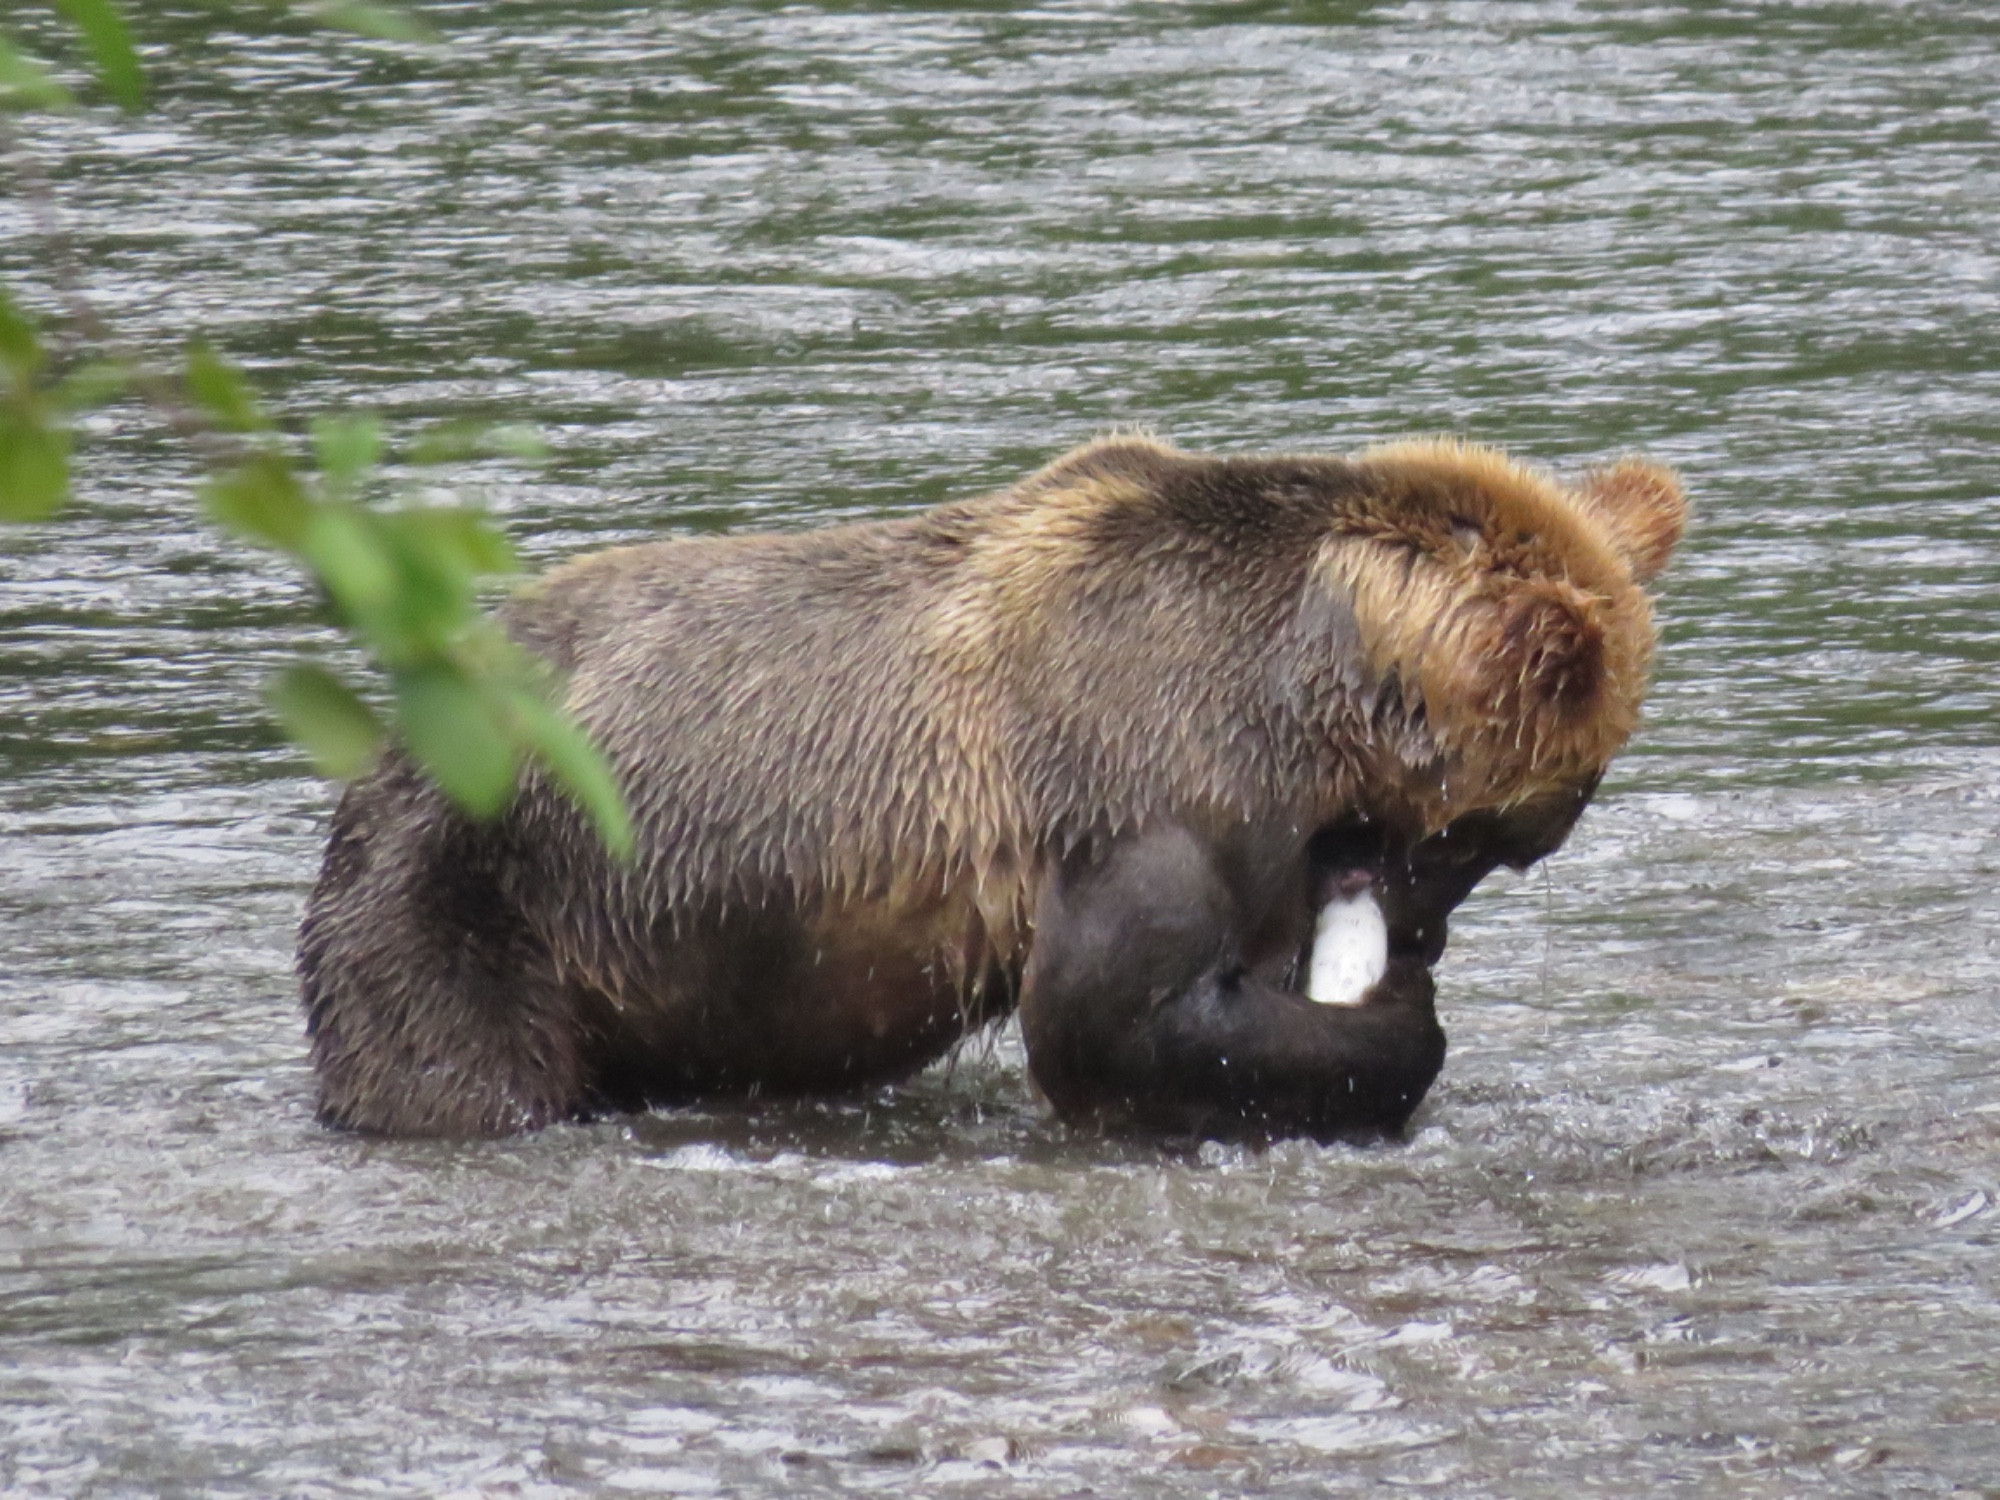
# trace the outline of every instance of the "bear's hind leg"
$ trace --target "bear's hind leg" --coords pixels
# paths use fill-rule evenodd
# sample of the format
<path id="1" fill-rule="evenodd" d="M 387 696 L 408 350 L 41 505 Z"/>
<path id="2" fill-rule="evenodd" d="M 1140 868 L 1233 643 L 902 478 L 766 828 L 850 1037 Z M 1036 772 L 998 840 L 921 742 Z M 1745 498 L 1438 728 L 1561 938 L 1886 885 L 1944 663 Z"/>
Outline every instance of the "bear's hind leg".
<path id="1" fill-rule="evenodd" d="M 503 838 L 496 828 L 470 823 L 404 761 L 396 757 L 348 791 L 336 813 L 326 858 L 301 927 L 298 964 L 323 1121 L 339 1127 L 404 1136 L 476 1137 L 530 1130 L 582 1111 L 590 1082 L 575 1010 L 554 978 L 548 955 L 505 891 Z"/>

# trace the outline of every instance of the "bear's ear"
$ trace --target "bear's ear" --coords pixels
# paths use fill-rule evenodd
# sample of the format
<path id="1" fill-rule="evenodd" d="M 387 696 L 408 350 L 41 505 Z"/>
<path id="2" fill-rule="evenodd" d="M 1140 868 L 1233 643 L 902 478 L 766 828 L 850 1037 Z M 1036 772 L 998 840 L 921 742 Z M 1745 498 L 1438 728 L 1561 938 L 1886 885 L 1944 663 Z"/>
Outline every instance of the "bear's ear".
<path id="1" fill-rule="evenodd" d="M 1680 480 L 1671 468 L 1643 459 L 1633 457 L 1584 473 L 1574 492 L 1585 508 L 1605 529 L 1610 541 L 1629 566 L 1636 581 L 1645 584 L 1663 570 L 1685 529 L 1688 508 Z"/>

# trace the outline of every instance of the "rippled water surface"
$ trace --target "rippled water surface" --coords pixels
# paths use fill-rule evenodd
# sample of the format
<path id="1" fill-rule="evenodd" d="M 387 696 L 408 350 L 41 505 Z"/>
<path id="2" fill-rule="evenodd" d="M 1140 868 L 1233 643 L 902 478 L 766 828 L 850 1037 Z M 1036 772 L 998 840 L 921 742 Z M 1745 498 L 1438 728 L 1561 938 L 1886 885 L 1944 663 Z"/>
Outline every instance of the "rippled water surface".
<path id="1" fill-rule="evenodd" d="M 0 552 L 0 1487 L 27 1496 L 878 1492 L 1038 1496 L 1368 1493 L 1388 1484 L 1459 1496 L 2000 1494 L 2000 19 L 1987 4 L 1060 4 L 1011 12 L 855 4 L 648 6 L 556 1 L 426 7 L 448 43 L 427 48 L 229 25 L 207 9 L 135 5 L 161 81 L 153 114 L 26 124 L 93 300 L 162 358 L 197 324 L 250 364 L 280 409 L 539 420 L 555 461 L 459 471 L 539 563 L 640 534 L 886 513 L 988 487 L 1113 424 L 1146 424 L 1193 448 L 1348 447 L 1413 430 L 1456 429 L 1564 465 L 1641 447 L 1683 466 L 1700 515 L 1663 596 L 1666 643 L 1652 718 L 1567 851 L 1473 898 L 1440 976 L 1453 1057 L 1404 1145 L 1163 1154 L 1067 1134 L 1030 1098 L 1011 1038 L 892 1094 L 834 1105 L 619 1119 L 494 1145 L 372 1144 L 314 1126 L 289 951 L 331 796 L 256 717 L 255 685 L 294 652 L 333 649 L 293 578 L 194 523 L 188 457 L 126 410 L 96 424 L 78 506 Z M 0 192 L 0 270 L 38 306 L 54 304 L 17 157 Z"/>

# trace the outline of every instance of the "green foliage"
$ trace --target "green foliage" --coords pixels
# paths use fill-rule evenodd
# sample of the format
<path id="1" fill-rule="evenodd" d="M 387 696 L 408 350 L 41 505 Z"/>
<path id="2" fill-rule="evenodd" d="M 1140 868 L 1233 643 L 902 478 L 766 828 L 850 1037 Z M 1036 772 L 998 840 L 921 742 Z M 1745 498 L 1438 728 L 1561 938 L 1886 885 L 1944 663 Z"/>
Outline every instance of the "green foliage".
<path id="1" fill-rule="evenodd" d="M 65 109 L 74 107 L 74 98 L 64 86 L 54 78 L 40 62 L 20 51 L 4 34 L 0 34 L 0 110 Z"/>
<path id="2" fill-rule="evenodd" d="M 633 838 L 623 797 L 606 761 L 572 717 L 551 708 L 544 694 L 518 690 L 509 693 L 506 701 L 515 733 L 547 766 L 558 784 L 589 814 L 614 853 L 629 859 L 633 849 Z"/>
<path id="3" fill-rule="evenodd" d="M 429 768 L 447 793 L 472 811 L 489 814 L 500 809 L 511 791 L 515 772 L 515 750 L 500 716 L 498 702 L 477 683 L 443 663 L 402 670 L 396 674 L 397 711 L 411 752 Z"/>
<path id="4" fill-rule="evenodd" d="M 145 107 L 145 75 L 129 30 L 112 0 L 49 0 L 75 28 L 94 78 L 107 96 L 124 110 L 136 113 Z M 421 21 L 394 7 L 360 0 L 280 0 L 270 7 L 275 14 L 290 10 L 316 24 L 380 40 L 413 43 L 436 41 L 436 34 Z M 71 109 L 77 106 L 75 96 L 39 60 L 22 51 L 11 37 L 0 31 L 0 110 Z"/>
<path id="5" fill-rule="evenodd" d="M 8 408 L 0 411 L 0 518 L 15 521 L 38 521 L 53 515 L 67 497 L 69 449 L 67 433 L 28 412 Z"/>
<path id="6" fill-rule="evenodd" d="M 129 112 L 139 112 L 145 105 L 144 79 L 132 41 L 123 20 L 107 0 L 55 0 L 58 6 L 69 18 L 82 36 L 99 83 L 111 98 Z"/>
<path id="7" fill-rule="evenodd" d="M 310 464 L 261 405 L 243 373 L 198 337 L 177 373 L 145 370 L 89 350 L 106 339 L 93 319 L 67 331 L 84 349 L 58 377 L 37 323 L 0 290 L 0 521 L 35 522 L 54 516 L 69 496 L 72 419 L 81 411 L 134 391 L 199 446 L 211 472 L 200 494 L 210 519 L 240 540 L 286 554 L 314 582 L 331 617 L 357 642 L 386 680 L 389 723 L 356 689 L 319 665 L 287 667 L 266 689 L 266 702 L 286 732 L 329 777 L 351 777 L 367 770 L 393 735 L 451 798 L 475 815 L 492 816 L 513 797 L 521 764 L 533 760 L 589 814 L 609 849 L 624 858 L 634 850 L 633 830 L 611 768 L 574 720 L 556 705 L 557 687 L 542 664 L 515 646 L 481 609 L 482 588 L 518 567 L 511 543 L 481 513 L 468 507 L 380 503 L 388 438 L 372 415 L 325 415 L 309 423 Z M 77 30 L 104 93 L 127 110 L 144 108 L 144 81 L 128 31 L 108 0 L 54 0 Z M 429 465 L 493 456 L 535 460 L 546 452 L 538 436 L 523 427 L 452 421 L 418 435 L 405 458 Z M 75 107 L 68 90 L 0 33 L 0 109 Z M 425 29 L 392 9 L 374 4 L 326 3 L 301 8 L 317 20 L 392 41 L 424 40 Z"/>
<path id="8" fill-rule="evenodd" d="M 437 424 L 418 437 L 411 451 L 413 461 L 424 464 L 459 462 L 478 457 L 509 457 L 528 462 L 539 462 L 548 456 L 547 445 L 533 427 L 515 424 L 497 425 L 465 420 L 452 420 Z"/>
<path id="9" fill-rule="evenodd" d="M 337 780 L 365 773 L 379 755 L 386 734 L 375 712 L 349 687 L 320 666 L 297 663 L 276 676 L 266 688 L 266 700 L 290 738 L 307 751 L 323 774 Z"/>
<path id="10" fill-rule="evenodd" d="M 58 406 L 41 380 L 48 359 L 35 324 L 0 289 L 0 374 L 4 374 L 4 389 L 0 389 L 0 520 L 33 521 L 44 519 L 60 507 L 68 490 L 69 438 Z"/>
<path id="11" fill-rule="evenodd" d="M 244 433 L 268 429 L 271 424 L 258 407 L 253 394 L 242 374 L 226 364 L 205 341 L 197 340 L 191 344 L 184 378 L 189 397 L 203 409 L 218 428 L 227 432 Z"/>
<path id="12" fill-rule="evenodd" d="M 330 613 L 389 679 L 396 736 L 446 793 L 471 813 L 491 817 L 512 797 L 521 761 L 533 758 L 585 809 L 614 853 L 629 858 L 634 836 L 611 770 L 575 722 L 551 704 L 551 684 L 542 666 L 508 640 L 480 608 L 481 587 L 518 566 L 512 544 L 481 513 L 465 507 L 370 504 L 369 493 L 380 484 L 385 438 L 380 421 L 370 416 L 321 417 L 311 425 L 315 470 L 303 471 L 289 455 L 236 370 L 204 348 L 190 359 L 187 386 L 216 424 L 245 435 L 251 446 L 238 463 L 212 478 L 203 494 L 210 517 L 243 540 L 287 553 L 317 582 Z M 329 776 L 353 776 L 373 762 L 389 731 L 357 692 L 320 667 L 290 667 L 268 688 L 267 699 L 287 732 Z M 484 446 L 491 433 L 463 427 L 455 436 L 473 452 Z M 518 433 L 498 440 L 519 447 Z"/>

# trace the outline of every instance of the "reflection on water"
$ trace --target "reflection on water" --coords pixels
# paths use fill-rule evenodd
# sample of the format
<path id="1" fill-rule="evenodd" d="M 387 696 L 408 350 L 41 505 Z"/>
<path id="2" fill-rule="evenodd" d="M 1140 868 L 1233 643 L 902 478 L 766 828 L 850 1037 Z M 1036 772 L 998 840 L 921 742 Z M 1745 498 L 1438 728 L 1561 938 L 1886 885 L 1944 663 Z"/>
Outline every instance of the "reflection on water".
<path id="1" fill-rule="evenodd" d="M 1066 1134 L 1029 1099 L 1011 1037 L 902 1092 L 835 1104 L 618 1120 L 491 1146 L 362 1143 L 314 1128 L 289 975 L 290 937 L 328 799 L 246 707 L 272 664 L 325 641 L 291 579 L 190 524 L 183 460 L 119 412 L 93 438 L 85 502 L 0 560 L 0 1489 L 29 1495 L 654 1492 L 1319 1493 L 1404 1485 L 1457 1495 L 1975 1493 L 2000 1473 L 2000 1060 L 1992 1001 L 2000 982 L 2000 506 L 2000 259 L 1993 146 L 2000 33 L 1984 6 L 1055 6 L 1009 17 L 882 6 L 645 8 L 571 2 L 435 8 L 449 50 L 235 31 L 194 7 L 144 23 L 175 60 L 154 116 L 34 124 L 104 307 L 161 352 L 199 322 L 255 367 L 285 410 L 537 416 L 559 462 L 467 474 L 538 560 L 657 530 L 873 514 L 995 484 L 1107 425 L 1147 423 L 1194 447 L 1337 447 L 1442 426 L 1570 464 L 1641 446 L 1685 467 L 1700 516 L 1664 600 L 1668 645 L 1652 720 L 1568 851 L 1474 898 L 1441 975 L 1454 1055 L 1403 1147 L 1160 1153 Z M 20 204 L 0 199 L 0 270 L 37 285 Z"/>

